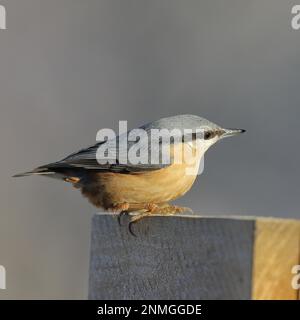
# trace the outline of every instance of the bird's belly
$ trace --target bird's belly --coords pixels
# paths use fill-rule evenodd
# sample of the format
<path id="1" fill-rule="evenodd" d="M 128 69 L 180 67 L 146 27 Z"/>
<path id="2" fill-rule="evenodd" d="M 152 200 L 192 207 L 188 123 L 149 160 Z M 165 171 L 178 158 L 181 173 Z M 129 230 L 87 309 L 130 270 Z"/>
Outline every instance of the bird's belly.
<path id="1" fill-rule="evenodd" d="M 99 177 L 104 190 L 103 190 L 106 198 L 104 202 L 115 203 L 121 203 L 125 202 L 130 203 L 161 203 L 176 199 L 186 193 L 191 187 L 196 179 L 199 163 L 197 162 L 191 168 L 184 164 L 174 164 L 168 167 L 159 170 L 130 174 L 108 173 L 102 173 Z"/>

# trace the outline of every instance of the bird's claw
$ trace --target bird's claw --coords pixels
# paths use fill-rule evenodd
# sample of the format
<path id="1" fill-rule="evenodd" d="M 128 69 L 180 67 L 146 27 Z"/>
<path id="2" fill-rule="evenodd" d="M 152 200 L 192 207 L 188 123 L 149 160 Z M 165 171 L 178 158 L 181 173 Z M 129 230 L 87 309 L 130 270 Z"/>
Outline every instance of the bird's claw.
<path id="1" fill-rule="evenodd" d="M 121 217 L 125 215 L 128 215 L 128 211 L 126 210 L 122 210 L 118 215 L 117 217 L 119 225 L 119 226 L 123 225 L 121 223 Z"/>
<path id="2" fill-rule="evenodd" d="M 133 231 L 132 226 L 137 222 L 135 221 L 130 221 L 128 225 L 128 229 L 130 233 L 132 236 L 137 237 L 135 233 Z"/>

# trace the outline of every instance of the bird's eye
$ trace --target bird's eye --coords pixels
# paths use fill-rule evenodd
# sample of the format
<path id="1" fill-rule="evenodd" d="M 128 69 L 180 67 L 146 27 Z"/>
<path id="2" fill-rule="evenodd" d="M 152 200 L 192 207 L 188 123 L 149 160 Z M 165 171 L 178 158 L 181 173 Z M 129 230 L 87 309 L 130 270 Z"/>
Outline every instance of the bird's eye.
<path id="1" fill-rule="evenodd" d="M 204 134 L 204 140 L 208 140 L 212 138 L 213 138 L 214 135 L 212 131 L 206 131 Z"/>

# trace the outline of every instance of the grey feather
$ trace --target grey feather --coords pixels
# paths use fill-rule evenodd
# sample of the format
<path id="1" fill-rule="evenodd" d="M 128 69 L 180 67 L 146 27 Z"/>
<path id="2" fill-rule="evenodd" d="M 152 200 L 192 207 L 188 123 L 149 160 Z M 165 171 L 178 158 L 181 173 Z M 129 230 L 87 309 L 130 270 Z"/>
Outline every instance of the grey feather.
<path id="1" fill-rule="evenodd" d="M 164 156 L 164 152 L 163 143 L 155 144 L 151 144 L 151 129 L 157 129 L 178 130 L 178 136 L 175 137 L 175 141 L 181 141 L 183 134 L 183 130 L 188 129 L 194 131 L 203 128 L 218 128 L 217 125 L 203 118 L 193 115 L 178 115 L 173 117 L 163 118 L 139 127 L 145 130 L 146 136 L 139 141 L 140 152 L 148 155 L 148 159 L 142 163 L 132 163 L 127 159 L 128 151 L 136 145 L 136 141 L 128 141 L 128 144 L 123 143 L 130 133 L 130 131 L 113 139 L 107 141 L 103 141 L 87 148 L 71 154 L 60 161 L 40 167 L 31 172 L 20 174 L 15 176 L 23 176 L 33 174 L 49 174 L 55 172 L 62 172 L 69 169 L 80 170 L 78 169 L 108 172 L 131 173 L 145 171 L 157 170 L 168 166 L 172 163 L 172 159 L 168 162 L 162 160 Z M 113 156 L 106 158 L 104 162 L 99 163 L 99 159 L 97 159 L 97 151 L 99 147 L 105 147 Z M 151 160 L 151 154 L 158 155 L 159 162 L 154 164 Z M 166 142 L 168 137 L 166 133 L 162 133 L 162 140 Z M 128 161 L 119 161 L 125 159 Z M 191 135 L 188 139 L 192 139 Z M 171 140 L 171 144 L 175 142 Z"/>

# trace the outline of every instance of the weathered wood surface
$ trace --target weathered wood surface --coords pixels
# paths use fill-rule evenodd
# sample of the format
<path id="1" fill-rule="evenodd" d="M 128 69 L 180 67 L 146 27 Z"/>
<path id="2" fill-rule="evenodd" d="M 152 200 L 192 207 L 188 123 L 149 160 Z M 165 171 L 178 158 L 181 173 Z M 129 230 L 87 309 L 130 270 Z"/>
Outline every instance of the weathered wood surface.
<path id="1" fill-rule="evenodd" d="M 128 217 L 123 220 L 123 227 L 119 226 L 116 219 L 105 214 L 93 216 L 92 227 L 89 292 L 89 299 L 289 299 L 294 300 L 299 299 L 299 291 L 292 287 L 292 280 L 295 275 L 291 273 L 293 266 L 300 265 L 300 221 L 283 219 L 231 217 L 226 218 L 216 217 L 186 216 L 163 217 L 157 216 L 145 219 L 134 226 L 137 237 L 131 236 L 127 229 Z"/>
<path id="2" fill-rule="evenodd" d="M 284 299 L 295 300 L 299 299 L 299 290 L 296 290 L 292 287 L 291 282 L 293 276 L 292 271 L 293 266 L 300 265 L 300 222 L 291 220 L 267 219 L 258 219 L 256 222 L 256 237 L 254 252 L 253 292 L 252 295 L 253 299 L 257 299 L 261 300 L 270 299 L 274 300 L 279 299 Z"/>
<path id="3" fill-rule="evenodd" d="M 245 219 L 190 217 L 177 216 L 169 217 L 162 217 L 158 216 L 144 219 L 133 227 L 137 237 L 133 237 L 127 230 L 128 218 L 123 219 L 123 226 L 119 226 L 116 219 L 107 215 L 95 215 L 92 222 L 91 255 L 90 262 L 89 299 L 250 299 L 252 288 L 252 261 L 255 221 Z"/>

